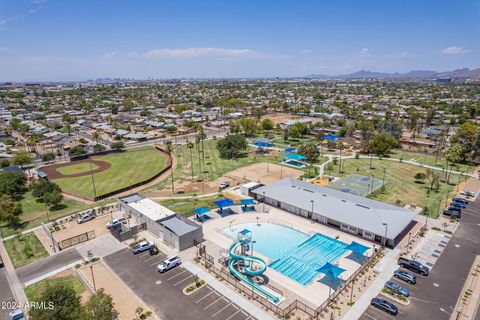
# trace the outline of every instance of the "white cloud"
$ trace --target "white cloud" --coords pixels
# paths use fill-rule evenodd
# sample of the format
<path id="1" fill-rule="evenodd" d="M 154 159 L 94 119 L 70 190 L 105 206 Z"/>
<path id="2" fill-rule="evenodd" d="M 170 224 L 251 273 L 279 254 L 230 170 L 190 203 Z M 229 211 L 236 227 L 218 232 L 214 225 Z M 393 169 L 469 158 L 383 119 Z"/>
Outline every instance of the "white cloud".
<path id="1" fill-rule="evenodd" d="M 150 57 L 178 57 L 185 58 L 208 57 L 241 57 L 252 56 L 256 54 L 256 52 L 252 50 L 248 49 L 236 49 L 214 48 L 183 48 L 171 49 L 166 48 L 162 49 L 156 49 L 148 51 L 143 56 Z"/>
<path id="2" fill-rule="evenodd" d="M 11 49 L 6 47 L 0 47 L 0 54 L 4 53 L 7 54 L 12 54 L 16 52 Z"/>
<path id="3" fill-rule="evenodd" d="M 362 48 L 360 51 L 356 52 L 355 51 L 352 55 L 354 58 L 361 59 L 367 58 L 371 56 L 368 48 Z"/>
<path id="4" fill-rule="evenodd" d="M 313 51 L 306 49 L 300 51 L 302 52 L 300 53 L 305 54 L 309 54 Z"/>
<path id="5" fill-rule="evenodd" d="M 450 47 L 446 48 L 442 50 L 441 51 L 442 54 L 447 55 L 453 55 L 458 54 L 467 53 L 470 51 L 461 47 L 453 46 Z"/>
<path id="6" fill-rule="evenodd" d="M 139 54 L 135 51 L 131 51 L 127 53 L 127 56 L 130 57 L 134 57 L 138 55 Z"/>
<path id="7" fill-rule="evenodd" d="M 110 53 L 106 53 L 102 55 L 102 58 L 108 59 L 112 58 L 117 55 L 116 52 L 108 52 Z"/>

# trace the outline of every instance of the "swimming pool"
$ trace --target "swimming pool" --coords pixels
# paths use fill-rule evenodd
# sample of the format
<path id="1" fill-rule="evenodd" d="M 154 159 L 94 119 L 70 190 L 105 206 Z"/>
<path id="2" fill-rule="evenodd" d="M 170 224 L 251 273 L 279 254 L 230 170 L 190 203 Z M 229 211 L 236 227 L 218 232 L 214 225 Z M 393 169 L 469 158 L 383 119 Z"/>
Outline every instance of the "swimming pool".
<path id="1" fill-rule="evenodd" d="M 299 161 L 293 160 L 289 159 L 291 160 L 288 160 L 284 161 L 284 164 L 296 167 L 301 168 L 305 167 L 305 163 Z"/>
<path id="2" fill-rule="evenodd" d="M 316 270 L 323 266 L 326 262 L 332 263 L 345 253 L 347 244 L 337 240 L 318 233 L 310 237 L 306 234 L 286 226 L 268 223 L 262 223 L 258 225 L 255 223 L 247 223 L 233 226 L 232 229 L 228 228 L 221 230 L 224 234 L 235 240 L 237 239 L 237 234 L 244 229 L 252 230 L 252 238 L 255 242 L 253 251 L 257 251 L 273 260 L 269 267 L 279 272 L 303 285 L 310 283 L 319 274 Z"/>

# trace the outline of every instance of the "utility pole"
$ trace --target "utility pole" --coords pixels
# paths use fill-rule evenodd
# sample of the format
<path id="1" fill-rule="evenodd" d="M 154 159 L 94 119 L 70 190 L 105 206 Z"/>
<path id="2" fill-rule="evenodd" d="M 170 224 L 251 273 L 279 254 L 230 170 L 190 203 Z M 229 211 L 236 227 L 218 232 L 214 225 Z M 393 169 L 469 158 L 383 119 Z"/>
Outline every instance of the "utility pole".
<path id="1" fill-rule="evenodd" d="M 94 200 L 95 202 L 97 197 L 95 183 L 93 174 L 93 170 L 91 160 L 89 156 L 89 161 L 90 171 L 92 183 L 94 194 Z"/>
<path id="2" fill-rule="evenodd" d="M 96 287 L 94 275 L 93 270 L 93 265 L 90 266 L 92 279 L 94 290 L 95 293 L 96 291 Z"/>

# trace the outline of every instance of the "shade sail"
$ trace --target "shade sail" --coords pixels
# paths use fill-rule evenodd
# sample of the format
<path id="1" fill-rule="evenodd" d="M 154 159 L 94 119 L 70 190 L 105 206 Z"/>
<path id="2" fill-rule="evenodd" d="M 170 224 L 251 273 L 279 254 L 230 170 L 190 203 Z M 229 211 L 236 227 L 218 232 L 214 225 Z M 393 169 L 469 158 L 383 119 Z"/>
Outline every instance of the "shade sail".
<path id="1" fill-rule="evenodd" d="M 301 160 L 305 159 L 305 156 L 298 154 L 293 153 L 289 153 L 284 156 L 284 158 L 296 160 L 300 161 Z"/>
<path id="2" fill-rule="evenodd" d="M 326 135 L 323 138 L 330 141 L 334 141 L 334 142 L 338 140 L 339 138 L 338 136 L 330 134 Z"/>
<path id="3" fill-rule="evenodd" d="M 327 262 L 320 268 L 315 271 L 322 273 L 323 273 L 327 276 L 335 280 L 336 279 L 340 276 L 340 274 L 344 272 L 346 270 L 336 266 L 328 262 Z"/>
<path id="4" fill-rule="evenodd" d="M 219 200 L 213 203 L 218 207 L 221 208 L 228 207 L 236 204 L 228 198 L 224 198 L 224 199 Z"/>
<path id="5" fill-rule="evenodd" d="M 254 199 L 241 199 L 240 201 L 242 205 L 254 205 L 255 201 L 254 203 Z"/>
<path id="6" fill-rule="evenodd" d="M 360 255 L 362 255 L 370 248 L 366 246 L 365 246 L 354 241 L 351 241 L 353 242 L 344 249 L 348 250 L 352 250 L 351 251 L 356 253 Z"/>
<path id="7" fill-rule="evenodd" d="M 204 207 L 199 207 L 191 211 L 198 215 L 202 215 L 210 211 L 208 208 Z"/>
<path id="8" fill-rule="evenodd" d="M 296 148 L 292 147 L 284 149 L 285 152 L 292 153 L 290 152 L 295 152 L 298 150 Z"/>

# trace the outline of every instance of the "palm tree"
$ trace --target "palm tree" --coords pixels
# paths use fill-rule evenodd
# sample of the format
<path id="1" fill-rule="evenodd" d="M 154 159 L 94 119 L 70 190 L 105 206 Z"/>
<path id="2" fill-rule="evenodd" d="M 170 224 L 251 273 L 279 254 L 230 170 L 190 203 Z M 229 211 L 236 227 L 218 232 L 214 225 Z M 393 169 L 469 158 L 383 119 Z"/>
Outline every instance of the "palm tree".
<path id="1" fill-rule="evenodd" d="M 458 162 L 461 158 L 463 152 L 462 147 L 460 144 L 453 144 L 447 149 L 445 153 L 445 157 L 447 161 L 446 174 L 447 172 L 448 166 L 448 162 L 450 162 L 450 170 L 446 176 L 446 182 L 448 185 L 453 165 Z"/>
<path id="2" fill-rule="evenodd" d="M 190 151 L 191 165 L 191 178 L 192 184 L 194 179 L 193 177 L 194 175 L 193 168 L 193 153 L 192 153 L 194 146 L 192 142 L 188 141 L 187 142 L 187 146 Z"/>
<path id="3" fill-rule="evenodd" d="M 100 138 L 100 133 L 98 131 L 94 131 L 94 134 L 93 132 L 92 136 L 94 139 L 96 143 L 97 144 L 98 144 L 99 136 Z"/>

